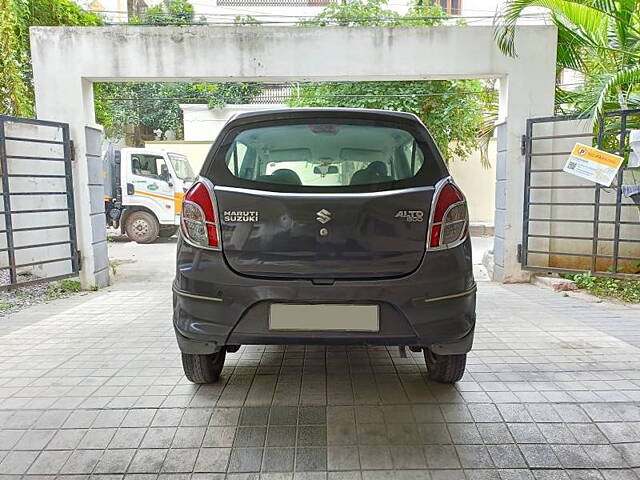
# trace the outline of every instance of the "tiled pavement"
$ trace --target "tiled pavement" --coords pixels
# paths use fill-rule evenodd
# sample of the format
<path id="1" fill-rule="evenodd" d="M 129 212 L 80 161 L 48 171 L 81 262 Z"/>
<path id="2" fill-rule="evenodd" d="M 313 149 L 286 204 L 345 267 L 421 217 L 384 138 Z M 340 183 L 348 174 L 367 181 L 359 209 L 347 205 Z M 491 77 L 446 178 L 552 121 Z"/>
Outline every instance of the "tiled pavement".
<path id="1" fill-rule="evenodd" d="M 625 333 L 615 326 L 621 322 L 637 340 L 640 329 L 640 310 L 604 304 L 593 305 L 528 285 L 504 286 L 485 282 L 480 285 L 476 342 L 464 380 L 453 387 L 426 382 L 424 361 L 418 353 L 402 359 L 397 349 L 346 347 L 246 347 L 229 356 L 220 384 L 198 387 L 184 380 L 171 325 L 169 283 L 147 281 L 37 307 L 0 320 L 0 473 L 6 477 L 39 476 L 43 478 L 166 479 L 372 479 L 493 480 L 634 479 L 640 477 L 640 349 L 625 342 Z"/>

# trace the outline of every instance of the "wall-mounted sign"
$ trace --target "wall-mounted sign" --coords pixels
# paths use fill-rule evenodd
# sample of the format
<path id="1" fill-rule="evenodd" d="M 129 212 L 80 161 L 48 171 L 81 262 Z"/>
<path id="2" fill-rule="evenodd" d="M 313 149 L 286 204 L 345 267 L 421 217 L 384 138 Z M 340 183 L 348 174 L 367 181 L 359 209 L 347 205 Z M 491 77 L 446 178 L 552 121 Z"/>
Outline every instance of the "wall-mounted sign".
<path id="1" fill-rule="evenodd" d="M 577 142 L 563 170 L 566 172 L 577 176 L 600 184 L 609 187 L 615 178 L 623 162 L 623 157 L 600 150 Z"/>

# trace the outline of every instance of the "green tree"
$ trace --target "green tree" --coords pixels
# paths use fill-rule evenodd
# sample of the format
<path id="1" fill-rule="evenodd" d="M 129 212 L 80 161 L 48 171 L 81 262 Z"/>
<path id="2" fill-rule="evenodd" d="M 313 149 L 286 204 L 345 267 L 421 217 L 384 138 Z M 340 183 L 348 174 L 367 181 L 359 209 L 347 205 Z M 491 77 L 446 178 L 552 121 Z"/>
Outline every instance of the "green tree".
<path id="1" fill-rule="evenodd" d="M 96 121 L 104 126 L 107 137 L 114 139 L 125 138 L 128 145 L 140 146 L 147 140 L 154 138 L 154 130 L 159 129 L 163 131 L 173 130 L 178 138 L 183 138 L 183 118 L 179 104 L 202 103 L 208 104 L 210 108 L 219 108 L 228 103 L 248 103 L 262 89 L 256 84 L 230 83 L 217 84 L 209 83 L 127 82 L 129 83 L 96 83 L 94 89 Z"/>
<path id="2" fill-rule="evenodd" d="M 429 2 L 413 3 L 406 15 L 401 15 L 385 6 L 389 5 L 387 0 L 348 0 L 350 1 L 331 2 L 319 14 L 312 18 L 298 23 L 302 26 L 325 26 L 334 25 L 350 27 L 359 26 L 422 26 L 439 25 L 443 23 L 447 16 L 442 8 Z"/>
<path id="3" fill-rule="evenodd" d="M 19 116 L 32 116 L 34 112 L 34 96 L 32 80 L 31 60 L 29 38 L 29 26 L 96 26 L 102 23 L 101 19 L 94 14 L 86 12 L 70 0 L 0 0 L 0 69 L 0 113 Z"/>
<path id="4" fill-rule="evenodd" d="M 479 100 L 484 93 L 483 87 L 479 81 L 416 81 L 394 82 L 335 82 L 303 85 L 299 89 L 299 97 L 296 93 L 286 102 L 291 106 L 344 107 L 381 109 L 410 112 L 416 114 L 429 128 L 445 159 L 449 160 L 455 157 L 464 158 L 480 146 L 477 134 L 483 122 L 484 103 Z"/>
<path id="5" fill-rule="evenodd" d="M 194 23 L 194 18 L 195 14 L 193 6 L 186 0 L 164 0 L 159 4 L 150 8 L 140 17 L 131 19 L 130 23 L 136 24 L 165 25 L 186 25 Z"/>
<path id="6" fill-rule="evenodd" d="M 504 6 L 496 24 L 495 36 L 499 47 L 506 55 L 517 56 L 515 45 L 516 23 L 528 7 L 544 8 L 558 29 L 557 67 L 559 72 L 565 69 L 576 70 L 585 76 L 584 85 L 574 91 L 557 87 L 556 103 L 560 110 L 567 106 L 586 116 L 596 117 L 607 109 L 631 108 L 640 106 L 638 86 L 640 82 L 640 13 L 638 0 L 512 0 Z"/>
<path id="7" fill-rule="evenodd" d="M 416 114 L 429 128 L 445 159 L 465 158 L 479 147 L 485 147 L 493 131 L 493 118 L 486 115 L 489 105 L 495 102 L 495 96 L 487 84 L 473 80 L 450 81 L 359 82 L 334 82 L 303 85 L 288 101 L 290 106 L 351 107 L 406 111 Z M 314 18 L 301 22 L 302 26 L 324 26 L 335 25 L 347 27 L 370 26 L 435 26 L 443 24 L 447 17 L 442 8 L 429 2 L 415 3 L 404 16 L 387 8 L 387 0 L 352 0 L 342 3 L 332 2 Z M 486 161 L 486 147 L 482 159 Z"/>

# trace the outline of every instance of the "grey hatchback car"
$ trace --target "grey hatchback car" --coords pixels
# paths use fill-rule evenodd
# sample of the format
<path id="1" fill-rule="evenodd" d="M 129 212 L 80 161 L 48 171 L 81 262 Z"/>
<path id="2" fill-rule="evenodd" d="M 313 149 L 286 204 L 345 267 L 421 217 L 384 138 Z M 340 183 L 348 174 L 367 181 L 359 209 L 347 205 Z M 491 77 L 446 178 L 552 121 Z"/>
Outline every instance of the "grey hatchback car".
<path id="1" fill-rule="evenodd" d="M 222 370 L 226 353 L 235 351 L 243 344 L 383 345 L 408 347 L 413 351 L 423 350 L 429 379 L 450 384 L 462 378 L 474 335 L 476 286 L 473 276 L 466 198 L 450 177 L 446 165 L 426 128 L 414 114 L 360 109 L 288 109 L 246 113 L 235 116 L 223 128 L 211 148 L 198 179 L 184 196 L 178 247 L 176 277 L 173 285 L 174 325 L 186 378 L 195 383 L 216 382 Z"/>

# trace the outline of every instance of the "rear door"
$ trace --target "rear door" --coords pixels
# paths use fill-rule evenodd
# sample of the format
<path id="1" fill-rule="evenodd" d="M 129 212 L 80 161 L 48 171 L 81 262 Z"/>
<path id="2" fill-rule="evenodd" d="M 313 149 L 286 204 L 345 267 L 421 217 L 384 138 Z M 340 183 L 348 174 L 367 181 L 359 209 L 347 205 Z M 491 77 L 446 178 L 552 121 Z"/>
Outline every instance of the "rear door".
<path id="1" fill-rule="evenodd" d="M 223 254 L 231 268 L 240 273 L 253 276 L 320 279 L 397 277 L 409 274 L 419 266 L 425 251 L 429 214 L 435 184 L 445 173 L 424 139 L 394 122 L 365 122 L 340 118 L 317 123 L 308 119 L 246 128 L 234 133 L 218 153 L 209 176 L 213 183 L 221 230 Z"/>

